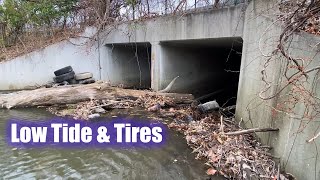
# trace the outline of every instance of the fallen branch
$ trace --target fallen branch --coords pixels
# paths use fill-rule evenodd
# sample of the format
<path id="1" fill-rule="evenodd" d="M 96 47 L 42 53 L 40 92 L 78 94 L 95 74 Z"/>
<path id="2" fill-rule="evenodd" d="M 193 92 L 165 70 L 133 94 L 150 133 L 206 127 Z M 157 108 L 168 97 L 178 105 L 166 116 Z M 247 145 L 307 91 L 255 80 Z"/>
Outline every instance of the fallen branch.
<path id="1" fill-rule="evenodd" d="M 238 131 L 225 133 L 225 135 L 235 135 L 248 134 L 258 132 L 264 132 L 275 131 L 279 131 L 279 128 L 255 128 L 251 129 L 243 130 Z"/>
<path id="2" fill-rule="evenodd" d="M 224 133 L 224 127 L 223 123 L 224 119 L 222 115 L 220 118 L 220 124 L 221 122 L 220 126 L 220 130 L 223 135 Z"/>
<path id="3" fill-rule="evenodd" d="M 192 102 L 194 98 L 191 94 L 164 93 L 136 90 L 116 88 L 103 83 L 101 84 L 95 83 L 95 84 L 72 86 L 66 86 L 55 88 L 44 88 L 28 91 L 24 91 L 16 92 L 8 94 L 0 94 L 0 108 L 6 108 L 8 109 L 20 107 L 28 107 L 45 106 L 56 105 L 69 104 L 73 104 L 84 101 L 93 100 L 106 100 L 110 101 L 114 100 L 135 100 L 147 94 L 153 96 L 153 95 L 167 97 L 173 102 L 177 104 L 187 104 Z"/>
<path id="4" fill-rule="evenodd" d="M 309 143 L 313 142 L 314 140 L 320 136 L 320 132 L 318 133 L 312 138 L 307 141 Z"/>
<path id="5" fill-rule="evenodd" d="M 236 105 L 231 105 L 233 106 L 229 106 L 225 108 L 221 108 L 221 111 L 226 112 L 224 111 L 228 111 L 235 110 L 236 109 Z"/>

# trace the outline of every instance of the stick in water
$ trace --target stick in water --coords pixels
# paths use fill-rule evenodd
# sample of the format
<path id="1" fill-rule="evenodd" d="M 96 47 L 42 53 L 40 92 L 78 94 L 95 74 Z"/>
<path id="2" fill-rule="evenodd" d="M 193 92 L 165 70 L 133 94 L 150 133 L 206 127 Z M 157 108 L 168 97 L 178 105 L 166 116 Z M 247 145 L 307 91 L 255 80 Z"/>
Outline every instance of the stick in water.
<path id="1" fill-rule="evenodd" d="M 246 134 L 258 132 L 264 132 L 275 131 L 279 131 L 279 128 L 255 128 L 251 129 L 243 130 L 238 131 L 225 133 L 225 135 L 237 135 Z"/>

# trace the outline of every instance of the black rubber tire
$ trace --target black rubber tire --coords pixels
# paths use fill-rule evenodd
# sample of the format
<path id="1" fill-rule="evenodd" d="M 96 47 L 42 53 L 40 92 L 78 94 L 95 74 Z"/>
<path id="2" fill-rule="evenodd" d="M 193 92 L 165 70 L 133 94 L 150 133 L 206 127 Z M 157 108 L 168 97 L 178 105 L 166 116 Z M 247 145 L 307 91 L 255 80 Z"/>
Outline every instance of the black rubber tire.
<path id="1" fill-rule="evenodd" d="M 74 78 L 75 74 L 75 72 L 73 71 L 66 73 L 59 76 L 54 77 L 54 81 L 57 83 L 60 83 L 64 81 L 67 81 Z"/>
<path id="2" fill-rule="evenodd" d="M 77 79 L 76 81 L 73 77 L 73 79 L 69 79 L 67 82 L 72 85 L 77 84 L 78 84 Z"/>
<path id="3" fill-rule="evenodd" d="M 93 74 L 89 72 L 83 72 L 85 73 L 80 73 L 75 75 L 75 79 L 78 81 L 79 81 L 92 78 L 93 76 Z"/>
<path id="4" fill-rule="evenodd" d="M 57 77 L 58 76 L 74 71 L 73 70 L 71 66 L 67 66 L 67 67 L 62 68 L 58 70 L 54 71 L 54 73 Z"/>

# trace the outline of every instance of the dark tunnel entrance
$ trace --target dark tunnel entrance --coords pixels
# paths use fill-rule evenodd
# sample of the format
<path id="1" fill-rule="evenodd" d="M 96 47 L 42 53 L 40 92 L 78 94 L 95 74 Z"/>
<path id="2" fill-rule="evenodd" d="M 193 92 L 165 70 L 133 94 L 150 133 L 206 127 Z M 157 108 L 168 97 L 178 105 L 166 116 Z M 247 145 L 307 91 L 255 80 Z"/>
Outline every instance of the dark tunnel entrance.
<path id="1" fill-rule="evenodd" d="M 241 61 L 241 56 L 243 41 L 241 37 L 234 37 L 232 38 L 204 39 L 198 40 L 169 41 L 161 42 L 162 50 L 162 81 L 161 88 L 164 88 L 171 80 L 177 76 L 180 76 L 173 87 L 172 92 L 191 93 L 201 102 L 206 102 L 212 100 L 216 100 L 222 106 L 235 105 L 237 96 L 239 76 Z"/>
<path id="2" fill-rule="evenodd" d="M 109 52 L 109 60 L 107 65 L 109 70 L 109 78 L 112 82 L 112 84 L 117 85 L 121 85 L 125 88 L 144 89 L 151 89 L 151 44 L 146 42 L 147 43 L 134 43 L 112 44 L 107 44 L 106 46 Z"/>

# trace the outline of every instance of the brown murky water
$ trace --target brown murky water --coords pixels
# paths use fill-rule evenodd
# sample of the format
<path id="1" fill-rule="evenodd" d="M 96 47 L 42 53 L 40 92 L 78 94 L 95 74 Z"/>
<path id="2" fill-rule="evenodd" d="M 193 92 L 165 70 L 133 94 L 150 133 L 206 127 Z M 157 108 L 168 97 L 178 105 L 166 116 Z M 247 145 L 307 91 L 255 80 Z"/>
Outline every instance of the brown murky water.
<path id="1" fill-rule="evenodd" d="M 5 130 L 7 119 L 16 118 L 26 120 L 45 120 L 54 117 L 43 109 L 22 109 L 20 110 L 0 110 L 0 179 L 138 179 L 136 180 L 148 179 L 209 179 L 205 172 L 206 168 L 203 162 L 195 160 L 191 151 L 187 146 L 182 136 L 174 132 L 169 131 L 167 144 L 163 148 L 149 150 L 145 149 L 87 149 L 59 149 L 55 148 L 33 149 L 18 149 L 9 147 L 5 141 Z M 146 117 L 149 115 L 142 111 L 124 110 L 119 111 L 114 111 L 108 116 L 120 116 L 128 118 Z M 223 178 L 213 178 L 217 180 Z"/>

